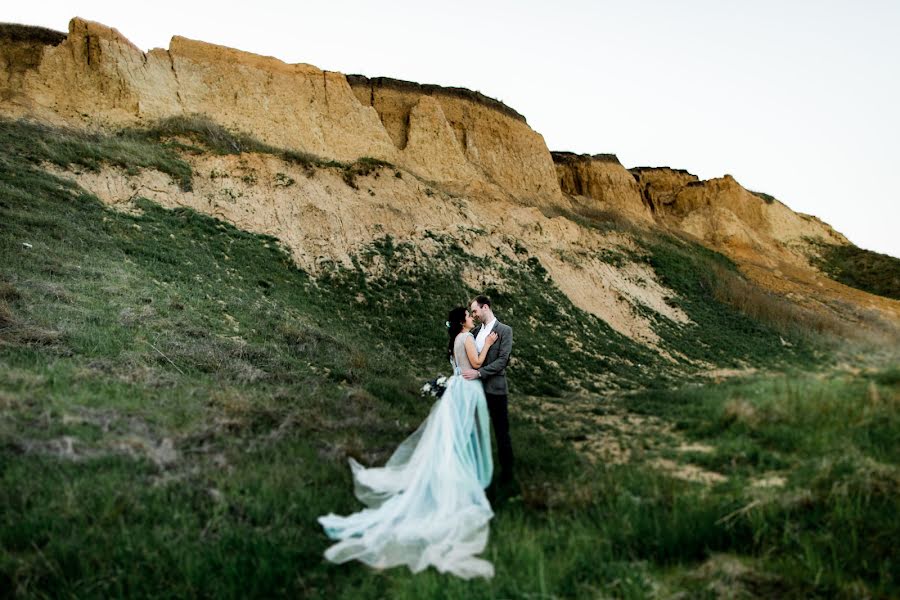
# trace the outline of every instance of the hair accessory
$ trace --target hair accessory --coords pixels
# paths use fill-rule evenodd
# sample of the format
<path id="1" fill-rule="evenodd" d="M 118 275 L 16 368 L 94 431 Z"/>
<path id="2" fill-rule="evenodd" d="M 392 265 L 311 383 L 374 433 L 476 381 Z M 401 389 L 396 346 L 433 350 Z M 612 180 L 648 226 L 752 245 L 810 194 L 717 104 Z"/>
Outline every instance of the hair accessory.
<path id="1" fill-rule="evenodd" d="M 448 321 L 445 322 L 446 328 L 448 328 L 448 330 L 451 326 L 450 322 Z"/>

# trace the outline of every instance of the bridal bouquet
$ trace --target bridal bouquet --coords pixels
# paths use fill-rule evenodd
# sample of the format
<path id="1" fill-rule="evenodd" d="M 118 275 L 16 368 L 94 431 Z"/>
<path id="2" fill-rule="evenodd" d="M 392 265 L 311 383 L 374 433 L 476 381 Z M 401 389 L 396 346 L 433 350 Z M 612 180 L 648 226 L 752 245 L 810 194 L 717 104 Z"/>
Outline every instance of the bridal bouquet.
<path id="1" fill-rule="evenodd" d="M 441 397 L 446 389 L 446 386 L 448 378 L 445 376 L 439 376 L 427 382 L 422 386 L 420 395 L 423 397 L 428 397 L 437 398 Z"/>

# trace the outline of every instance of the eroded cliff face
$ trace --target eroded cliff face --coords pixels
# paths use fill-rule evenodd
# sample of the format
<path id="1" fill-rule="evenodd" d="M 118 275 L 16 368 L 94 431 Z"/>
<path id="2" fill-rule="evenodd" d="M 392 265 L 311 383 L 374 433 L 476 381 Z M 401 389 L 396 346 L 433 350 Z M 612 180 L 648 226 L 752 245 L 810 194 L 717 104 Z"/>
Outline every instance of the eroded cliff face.
<path id="1" fill-rule="evenodd" d="M 123 126 L 150 122 L 171 116 L 194 113 L 213 114 L 220 123 L 247 131 L 271 144 L 315 153 L 347 161 L 366 155 L 388 160 L 397 160 L 395 149 L 374 111 L 360 106 L 342 74 L 325 72 L 309 65 L 289 65 L 277 60 L 175 36 L 168 50 L 156 49 L 144 53 L 113 28 L 76 18 L 71 21 L 68 36 L 56 46 L 43 45 L 39 60 L 34 61 L 17 80 L 8 79 L 4 94 L 3 112 L 67 122 L 73 125 Z M 3 55 L 8 55 L 25 44 L 4 44 Z"/>
<path id="2" fill-rule="evenodd" d="M 743 271 L 768 288 L 779 289 L 784 273 L 791 273 L 793 297 L 813 297 L 828 288 L 835 298 L 847 297 L 809 265 L 807 238 L 849 244 L 844 237 L 813 217 L 796 214 L 779 201 L 749 192 L 730 176 L 704 181 L 686 171 L 667 168 L 624 168 L 613 155 L 550 154 L 544 141 L 518 113 L 499 102 L 467 90 L 340 74 L 178 37 L 173 38 L 169 48 L 143 52 L 112 28 L 75 18 L 67 35 L 34 28 L 0 28 L 0 115 L 31 118 L 67 126 L 95 128 L 149 125 L 168 117 L 200 113 L 225 126 L 248 133 L 270 145 L 348 162 L 367 155 L 397 165 L 357 187 L 348 186 L 338 168 L 307 169 L 266 155 L 185 157 L 201 176 L 187 193 L 160 173 L 150 170 L 134 175 L 108 168 L 96 173 L 64 173 L 108 203 L 121 207 L 138 194 L 170 207 L 186 206 L 231 222 L 244 229 L 278 236 L 290 249 L 298 264 L 315 275 L 324 263 L 344 262 L 379 235 L 390 235 L 429 252 L 428 230 L 459 239 L 473 255 L 487 257 L 502 253 L 513 259 L 520 244 L 545 267 L 554 282 L 577 306 L 601 318 L 619 333 L 664 352 L 647 311 L 679 325 L 689 319 L 668 300 L 675 293 L 661 285 L 648 265 L 627 260 L 617 266 L 602 258 L 610 253 L 628 257 L 635 242 L 625 233 L 605 235 L 559 215 L 615 213 L 642 227 L 663 227 L 688 233 L 737 260 Z M 503 285 L 497 274 L 481 271 L 465 275 L 473 288 Z"/>
<path id="3" fill-rule="evenodd" d="M 68 35 L 52 44 L 37 36 L 5 39 L 0 55 L 4 76 L 0 90 L 0 112 L 78 126 L 125 126 L 151 122 L 171 116 L 198 113 L 209 115 L 222 125 L 249 132 L 266 143 L 343 161 L 368 156 L 400 165 L 426 179 L 499 197 L 511 196 L 531 204 L 553 203 L 563 200 L 554 176 L 552 159 L 542 137 L 528 127 L 523 118 L 498 102 L 432 86 L 400 85 L 356 77 L 352 89 L 345 75 L 304 64 L 286 64 L 279 60 L 175 36 L 168 48 L 143 52 L 113 28 L 76 18 L 71 21 Z"/>
<path id="4" fill-rule="evenodd" d="M 469 90 L 425 85 L 385 78 L 369 78 L 358 76 L 348 76 L 351 87 L 361 103 L 376 110 L 391 138 L 407 162 L 422 172 L 433 172 L 436 180 L 477 178 L 485 180 L 535 204 L 560 202 L 561 198 L 551 157 L 542 136 L 530 128 L 522 116 L 501 103 Z"/>
<path id="5" fill-rule="evenodd" d="M 579 155 L 567 152 L 552 152 L 560 188 L 565 193 L 588 201 L 581 204 L 597 211 L 612 211 L 624 214 L 635 220 L 647 223 L 652 222 L 653 216 L 649 206 L 642 198 L 640 189 L 633 175 L 623 167 L 616 156 L 611 154 Z"/>
<path id="6" fill-rule="evenodd" d="M 37 28 L 6 28 L 0 52 L 0 114 L 29 117 L 77 126 L 122 126 L 148 124 L 170 116 L 201 113 L 226 126 L 247 132 L 274 146 L 305 151 L 330 159 L 349 161 L 366 156 L 388 161 L 454 192 L 531 206 L 618 212 L 639 223 L 660 222 L 683 229 L 717 248 L 747 247 L 771 251 L 772 244 L 789 247 L 807 236 L 844 244 L 846 239 L 818 221 L 795 214 L 778 201 L 768 203 L 744 189 L 730 176 L 703 182 L 689 172 L 665 168 L 638 168 L 627 171 L 613 155 L 550 154 L 541 135 L 531 129 L 523 117 L 504 104 L 468 90 L 328 72 L 307 64 L 286 64 L 282 61 L 179 37 L 173 38 L 169 48 L 142 52 L 115 29 L 75 17 L 66 35 Z"/>
<path id="7" fill-rule="evenodd" d="M 407 174 L 382 167 L 348 185 L 339 169 L 323 167 L 312 171 L 270 155 L 246 154 L 238 156 L 201 155 L 188 157 L 195 174 L 192 191 L 185 192 L 170 176 L 152 169 L 132 174 L 108 166 L 99 171 L 64 170 L 47 166 L 56 175 L 71 180 L 117 210 L 134 211 L 133 200 L 142 196 L 169 208 L 186 207 L 228 221 L 242 229 L 278 237 L 292 253 L 297 264 L 312 275 L 320 275 L 338 263 L 352 268 L 352 257 L 361 253 L 374 239 L 389 236 L 397 243 L 410 243 L 426 257 L 441 252 L 434 241 L 435 236 L 449 236 L 474 256 L 484 258 L 484 266 L 461 274 L 472 289 L 507 288 L 503 275 L 489 266 L 499 253 L 517 261 L 523 255 L 538 259 L 558 287 L 578 307 L 600 318 L 622 335 L 666 353 L 653 326 L 659 317 L 680 325 L 689 322 L 689 317 L 669 300 L 676 294 L 661 284 L 648 264 L 625 258 L 637 249 L 629 236 L 581 227 L 564 217 L 547 217 L 539 209 L 488 200 L 481 197 L 451 196 Z M 622 261 L 610 265 L 603 253 L 621 255 Z"/>
<path id="8" fill-rule="evenodd" d="M 627 171 L 614 155 L 577 155 L 566 152 L 552 152 L 562 193 L 577 199 L 579 210 L 595 213 L 609 211 L 625 215 L 635 222 L 661 225 L 689 233 L 708 246 L 742 260 L 750 259 L 773 267 L 782 262 L 809 268 L 809 239 L 835 244 L 847 244 L 848 240 L 826 224 L 812 217 L 795 213 L 778 200 L 748 191 L 729 175 L 704 181 L 685 170 L 662 167 L 638 167 Z"/>
<path id="9" fill-rule="evenodd" d="M 748 191 L 730 175 L 703 181 L 684 170 L 641 167 L 631 170 L 638 185 L 644 203 L 650 207 L 658 221 L 691 234 L 710 246 L 736 258 L 748 259 L 774 266 L 783 261 L 796 266 L 808 267 L 809 239 L 835 244 L 850 243 L 845 237 L 820 220 L 794 212 L 778 200 Z"/>

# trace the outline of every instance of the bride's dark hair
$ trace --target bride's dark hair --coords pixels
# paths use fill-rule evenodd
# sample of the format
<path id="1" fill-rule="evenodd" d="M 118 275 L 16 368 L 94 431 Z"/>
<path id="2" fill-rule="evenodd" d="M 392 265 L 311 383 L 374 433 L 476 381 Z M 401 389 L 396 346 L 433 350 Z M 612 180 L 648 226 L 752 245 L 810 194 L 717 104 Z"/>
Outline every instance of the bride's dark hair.
<path id="1" fill-rule="evenodd" d="M 453 357 L 453 347 L 456 336 L 462 331 L 463 322 L 465 321 L 467 314 L 466 308 L 460 306 L 454 308 L 449 312 L 447 322 L 449 342 L 448 343 L 448 357 Z"/>

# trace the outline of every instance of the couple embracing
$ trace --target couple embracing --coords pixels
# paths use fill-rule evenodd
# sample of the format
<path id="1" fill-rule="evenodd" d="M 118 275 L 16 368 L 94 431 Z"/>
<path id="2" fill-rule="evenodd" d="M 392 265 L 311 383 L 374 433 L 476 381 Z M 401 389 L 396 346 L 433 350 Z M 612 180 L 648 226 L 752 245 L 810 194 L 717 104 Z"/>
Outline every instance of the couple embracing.
<path id="1" fill-rule="evenodd" d="M 478 295 L 469 306 L 451 309 L 447 323 L 449 339 L 447 353 L 454 371 L 443 394 L 419 428 L 398 446 L 384 467 L 366 468 L 349 458 L 354 481 L 354 495 L 368 507 L 347 517 L 331 514 L 318 518 L 327 535 L 337 542 L 325 551 L 326 558 L 338 564 L 355 559 L 377 568 L 406 565 L 415 573 L 430 567 L 465 578 L 494 576 L 493 564 L 476 556 L 485 548 L 493 510 L 485 492 L 494 476 L 489 423 L 493 422 L 500 464 L 498 482 L 491 488 L 498 495 L 509 495 L 514 489 L 512 448 L 509 433 L 506 370 L 512 348 L 512 329 L 495 319 L 489 298 Z"/>

